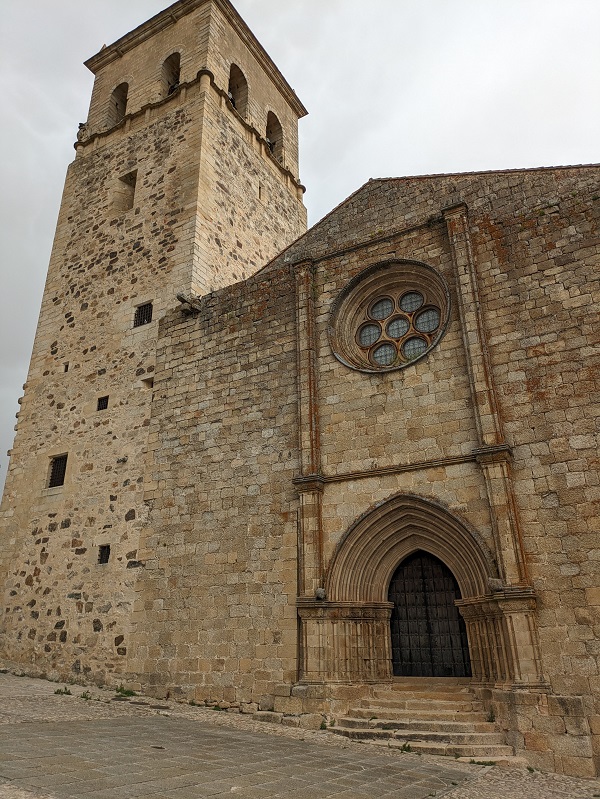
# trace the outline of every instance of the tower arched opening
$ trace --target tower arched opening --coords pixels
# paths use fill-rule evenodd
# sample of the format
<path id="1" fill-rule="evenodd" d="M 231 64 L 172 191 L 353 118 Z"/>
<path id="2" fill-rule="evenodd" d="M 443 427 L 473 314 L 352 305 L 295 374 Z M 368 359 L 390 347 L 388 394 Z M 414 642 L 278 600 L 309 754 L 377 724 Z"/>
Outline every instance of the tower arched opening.
<path id="1" fill-rule="evenodd" d="M 109 106 L 108 122 L 110 127 L 111 127 L 119 123 L 125 116 L 127 108 L 129 85 L 127 82 L 123 82 L 114 89 L 111 95 Z"/>
<path id="2" fill-rule="evenodd" d="M 248 101 L 248 86 L 247 81 L 242 71 L 237 65 L 231 64 L 228 88 L 228 98 L 238 114 L 243 119 L 247 119 Z"/>
<path id="3" fill-rule="evenodd" d="M 283 130 L 278 118 L 271 110 L 267 115 L 266 136 L 266 141 L 270 151 L 277 161 L 281 163 L 283 162 Z"/>
<path id="4" fill-rule="evenodd" d="M 179 86 L 180 82 L 180 52 L 173 52 L 164 62 L 162 68 L 162 79 L 165 96 L 169 96 L 175 92 Z"/>

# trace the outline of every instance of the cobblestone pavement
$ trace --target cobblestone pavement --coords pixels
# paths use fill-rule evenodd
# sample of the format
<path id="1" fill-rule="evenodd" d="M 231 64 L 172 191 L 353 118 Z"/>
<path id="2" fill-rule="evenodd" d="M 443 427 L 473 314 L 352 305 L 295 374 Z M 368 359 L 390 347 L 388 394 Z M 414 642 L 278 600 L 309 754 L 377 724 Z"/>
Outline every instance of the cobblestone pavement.
<path id="1" fill-rule="evenodd" d="M 327 732 L 302 730 L 257 722 L 236 713 L 217 712 L 198 707 L 140 697 L 116 702 L 112 691 L 70 685 L 71 695 L 56 695 L 57 684 L 0 673 L 0 799 L 147 799 L 198 799 L 236 796 L 240 799 L 412 799 L 443 796 L 452 799 L 589 799 L 600 796 L 600 781 L 581 780 L 512 768 L 487 767 L 443 758 L 387 751 L 379 747 L 350 742 Z"/>

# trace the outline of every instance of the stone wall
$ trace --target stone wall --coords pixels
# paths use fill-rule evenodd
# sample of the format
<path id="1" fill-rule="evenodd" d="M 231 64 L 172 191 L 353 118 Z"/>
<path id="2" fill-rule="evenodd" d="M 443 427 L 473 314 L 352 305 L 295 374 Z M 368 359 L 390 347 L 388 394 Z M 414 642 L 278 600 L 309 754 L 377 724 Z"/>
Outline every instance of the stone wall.
<path id="1" fill-rule="evenodd" d="M 186 316 L 176 308 L 161 323 L 155 382 L 155 396 L 148 448 L 153 452 L 144 494 L 150 513 L 140 552 L 145 566 L 139 585 L 134 617 L 136 646 L 129 668 L 143 686 L 152 686 L 157 693 L 182 693 L 190 698 L 253 702 L 272 691 L 274 684 L 296 681 L 297 501 L 291 479 L 297 471 L 294 310 L 289 298 L 294 286 L 288 269 L 270 270 L 267 279 L 254 278 L 202 299 L 198 313 Z"/>
<path id="2" fill-rule="evenodd" d="M 152 411 L 156 342 L 161 317 L 179 305 L 178 293 L 190 297 L 249 276 L 306 229 L 306 216 L 298 180 L 272 156 L 256 128 L 261 119 L 242 120 L 228 100 L 224 64 L 234 57 L 245 66 L 252 83 L 252 109 L 276 106 L 289 128 L 290 163 L 297 167 L 297 117 L 304 109 L 274 67 L 274 77 L 260 74 L 271 61 L 228 3 L 179 3 L 175 19 L 164 13 L 88 61 L 97 75 L 88 124 L 78 137 L 76 159 L 68 171 L 42 307 L 0 514 L 3 543 L 0 555 L 3 597 L 2 656 L 42 674 L 113 682 L 125 671 L 135 584 L 140 566 L 139 529 L 148 512 L 144 500 L 147 440 Z M 132 73 L 126 118 L 108 129 L 105 116 L 109 93 Z M 182 51 L 181 84 L 168 97 L 157 82 L 163 61 L 177 45 Z M 68 453 L 64 486 L 47 488 L 52 457 Z M 219 84 L 206 69 L 210 41 L 219 53 Z M 136 307 L 152 302 L 152 322 L 134 327 Z M 109 563 L 99 563 L 99 546 L 111 546 Z M 106 409 L 97 409 L 100 397 L 109 397 Z"/>
<path id="3" fill-rule="evenodd" d="M 1 515 L 7 544 L 3 549 L 5 574 L 9 574 L 4 620 L 5 655 L 15 660 L 35 663 L 41 671 L 62 676 L 90 670 L 99 682 L 123 667 L 138 558 L 138 529 L 143 517 L 144 456 L 151 406 L 157 324 L 168 301 L 189 276 L 189 243 L 194 226 L 193 152 L 198 148 L 198 126 L 189 112 L 176 107 L 161 120 L 125 136 L 117 130 L 103 146 L 81 152 L 69 169 L 29 373 L 7 479 Z M 114 208 L 114 183 L 134 166 L 139 171 L 133 207 L 125 212 Z M 50 457 L 68 452 L 65 486 L 47 490 Z M 133 328 L 136 305 L 153 302 L 153 322 Z M 110 563 L 98 565 L 98 545 L 111 545 Z M 108 409 L 97 411 L 97 399 L 108 395 Z M 180 137 L 176 148 L 172 136 Z"/>
<path id="4" fill-rule="evenodd" d="M 499 686 L 493 698 L 517 749 L 544 748 L 543 766 L 573 773 L 591 773 L 588 731 L 577 761 L 561 742 L 559 725 L 571 736 L 576 704 L 586 716 L 577 729 L 595 730 L 597 686 L 595 546 L 593 540 L 595 476 L 593 366 L 598 291 L 595 169 L 582 168 L 371 182 L 256 277 L 203 299 L 188 319 L 176 310 L 162 322 L 157 379 L 163 388 L 154 407 L 151 438 L 154 465 L 146 499 L 151 509 L 143 551 L 146 564 L 136 608 L 136 655 L 130 665 L 139 682 L 194 697 L 256 702 L 280 683 L 293 683 L 308 645 L 328 663 L 332 653 L 312 627 L 296 643 L 296 564 L 301 618 L 365 625 L 371 612 L 376 640 L 383 606 L 319 605 L 314 592 L 328 582 L 341 541 L 357 521 L 398 496 L 421 498 L 461 524 L 486 563 L 471 605 L 463 609 L 473 632 L 487 612 L 490 630 L 504 630 L 508 671 L 484 673 Z M 351 370 L 334 357 L 330 345 L 330 315 L 337 297 L 352 277 L 372 265 L 404 259 L 424 261 L 443 275 L 450 289 L 450 317 L 446 333 L 426 357 L 398 372 L 367 374 Z M 475 289 L 461 284 L 460 249 L 452 215 L 467 215 Z M 464 291 L 476 291 L 480 316 L 471 318 Z M 543 705 L 553 699 L 551 718 L 566 707 L 559 721 L 547 722 Z M 382 677 L 362 670 L 360 680 Z M 370 648 L 382 655 L 386 641 Z M 366 652 L 361 636 L 354 652 Z M 338 668 L 328 679 L 344 679 Z"/>

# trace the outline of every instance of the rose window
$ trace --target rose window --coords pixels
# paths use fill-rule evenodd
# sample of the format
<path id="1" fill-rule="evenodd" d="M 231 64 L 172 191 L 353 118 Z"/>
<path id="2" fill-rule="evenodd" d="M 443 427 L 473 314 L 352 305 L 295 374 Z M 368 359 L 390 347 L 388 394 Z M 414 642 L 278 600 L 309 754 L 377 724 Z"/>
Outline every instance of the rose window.
<path id="1" fill-rule="evenodd" d="M 423 354 L 431 345 L 441 324 L 441 309 L 434 304 L 428 302 L 422 292 L 408 291 L 399 296 L 378 298 L 367 307 L 364 322 L 358 327 L 357 342 L 360 348 L 364 350 L 369 362 L 379 366 L 391 366 L 397 363 L 408 363 Z"/>
<path id="2" fill-rule="evenodd" d="M 426 354 L 440 339 L 447 323 L 449 310 L 449 295 L 443 278 L 428 265 L 411 262 L 392 262 L 371 267 L 352 281 L 335 304 L 330 325 L 330 340 L 336 357 L 347 365 L 365 371 L 375 371 L 399 369 L 409 365 Z"/>

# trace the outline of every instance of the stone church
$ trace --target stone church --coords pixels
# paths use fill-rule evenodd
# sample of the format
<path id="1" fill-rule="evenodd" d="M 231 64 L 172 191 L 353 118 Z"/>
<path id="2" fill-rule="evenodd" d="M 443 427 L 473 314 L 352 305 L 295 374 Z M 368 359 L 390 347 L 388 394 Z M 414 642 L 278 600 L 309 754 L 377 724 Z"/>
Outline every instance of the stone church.
<path id="1" fill-rule="evenodd" d="M 371 180 L 308 232 L 298 167 L 298 121 L 307 110 L 228 0 L 180 0 L 85 62 L 96 77 L 87 122 L 81 125 L 66 182 L 28 377 L 24 389 L 0 517 L 1 656 L 5 665 L 56 679 L 129 686 L 154 694 L 235 708 L 290 725 L 332 724 L 354 737 L 380 736 L 427 751 L 489 756 L 484 737 L 537 767 L 587 777 L 600 771 L 600 548 L 598 459 L 600 298 L 599 166 L 582 166 Z"/>

